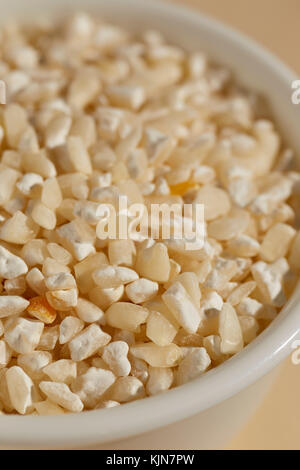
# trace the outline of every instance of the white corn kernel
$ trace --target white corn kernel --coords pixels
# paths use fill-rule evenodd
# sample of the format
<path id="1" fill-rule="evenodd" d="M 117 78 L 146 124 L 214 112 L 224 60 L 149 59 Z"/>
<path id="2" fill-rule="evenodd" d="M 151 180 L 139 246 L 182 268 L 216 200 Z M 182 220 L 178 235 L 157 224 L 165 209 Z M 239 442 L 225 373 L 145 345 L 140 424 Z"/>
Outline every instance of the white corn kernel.
<path id="1" fill-rule="evenodd" d="M 58 115 L 55 115 L 48 125 L 46 129 L 45 141 L 46 147 L 51 148 L 64 144 L 65 142 L 71 127 L 72 121 L 71 117 L 62 113 Z"/>
<path id="2" fill-rule="evenodd" d="M 13 148 L 17 148 L 21 136 L 24 131 L 28 125 L 27 114 L 26 110 L 19 105 L 14 103 L 11 103 L 6 106 L 3 113 L 4 122 L 7 138 L 6 136 L 9 146 Z"/>
<path id="3" fill-rule="evenodd" d="M 219 241 L 228 241 L 242 234 L 246 230 L 248 225 L 249 225 L 250 217 L 248 212 L 244 210 L 238 209 L 234 209 L 227 215 L 219 218 L 209 223 L 208 228 L 208 233 L 209 237 L 213 238 Z"/>
<path id="4" fill-rule="evenodd" d="M 42 187 L 43 185 L 43 179 L 39 174 L 31 173 L 26 173 L 22 178 L 22 179 L 17 182 L 16 186 L 22 194 L 23 194 L 28 197 L 34 197 L 39 195 Z"/>
<path id="5" fill-rule="evenodd" d="M 222 308 L 223 304 L 223 300 L 221 296 L 215 291 L 206 291 L 201 300 L 201 309 L 205 312 L 211 310 L 215 310 L 220 311 Z"/>
<path id="6" fill-rule="evenodd" d="M 72 393 L 67 385 L 63 383 L 59 383 L 46 381 L 42 381 L 39 385 L 41 390 L 51 401 L 65 409 L 74 413 L 82 411 L 84 406 L 78 395 Z"/>
<path id="7" fill-rule="evenodd" d="M 252 266 L 251 270 L 253 277 L 257 284 L 258 288 L 264 297 L 267 303 L 276 306 L 282 306 L 285 301 L 285 297 L 282 284 L 282 274 L 278 272 L 276 263 L 268 264 L 262 261 L 259 261 Z"/>
<path id="8" fill-rule="evenodd" d="M 42 272 L 45 277 L 49 277 L 60 273 L 66 273 L 70 272 L 70 268 L 69 267 L 58 262 L 54 259 L 47 257 L 44 261 L 42 267 Z"/>
<path id="9" fill-rule="evenodd" d="M 106 312 L 106 318 L 108 325 L 133 332 L 136 332 L 141 324 L 145 323 L 149 313 L 148 310 L 138 305 L 133 304 L 126 302 L 116 302 L 110 306 Z"/>
<path id="10" fill-rule="evenodd" d="M 280 258 L 284 257 L 288 252 L 294 238 L 296 234 L 296 230 L 290 226 L 286 224 L 279 223 L 272 226 L 265 236 L 262 242 L 260 250 L 260 256 L 263 261 L 269 262 L 273 262 Z"/>
<path id="11" fill-rule="evenodd" d="M 10 361 L 12 356 L 12 352 L 10 348 L 7 343 L 3 340 L 0 340 L 0 366 L 1 368 L 7 366 L 7 365 Z"/>
<path id="12" fill-rule="evenodd" d="M 43 369 L 44 374 L 45 374 L 54 382 L 58 382 L 65 383 L 69 386 L 77 376 L 77 364 L 70 360 L 62 359 L 45 366 Z"/>
<path id="13" fill-rule="evenodd" d="M 61 239 L 62 245 L 73 254 L 76 259 L 80 261 L 87 257 L 95 252 L 94 244 L 95 238 L 95 234 L 93 230 L 81 220 L 75 220 L 67 224 L 61 226 L 57 229 L 57 233 Z"/>
<path id="14" fill-rule="evenodd" d="M 140 108 L 144 102 L 146 97 L 145 92 L 143 88 L 139 86 L 135 86 L 131 87 L 132 86 L 116 85 L 111 85 L 106 88 L 106 93 L 108 97 L 112 104 L 117 106 L 124 107 L 128 107 L 129 109 L 136 110 Z"/>
<path id="15" fill-rule="evenodd" d="M 238 268 L 236 261 L 234 260 L 222 258 L 217 258 L 215 264 L 213 268 L 210 272 L 204 284 L 204 287 L 210 289 L 214 290 L 218 290 L 223 289 L 226 284 L 232 279 L 237 272 Z"/>
<path id="16" fill-rule="evenodd" d="M 199 286 L 199 281 L 196 274 L 193 272 L 185 272 L 181 274 L 175 279 L 185 288 L 185 289 L 189 295 L 196 307 L 199 309 L 200 305 L 201 294 Z"/>
<path id="17" fill-rule="evenodd" d="M 33 239 L 24 244 L 22 248 L 21 254 L 24 260 L 29 267 L 33 267 L 34 266 L 43 264 L 48 255 L 46 244 L 45 240 L 41 239 Z"/>
<path id="18" fill-rule="evenodd" d="M 108 249 L 108 255 L 110 263 L 115 266 L 122 265 L 129 267 L 133 266 L 134 257 L 136 253 L 134 242 L 131 240 L 109 240 Z"/>
<path id="19" fill-rule="evenodd" d="M 221 351 L 221 341 L 220 336 L 216 335 L 212 335 L 205 337 L 203 340 L 203 345 L 205 348 L 210 357 L 214 363 L 218 364 L 222 362 L 226 357 Z"/>
<path id="20" fill-rule="evenodd" d="M 31 353 L 38 345 L 43 331 L 44 325 L 42 322 L 36 321 L 32 321 L 22 318 L 16 318 L 5 332 L 5 339 L 11 348 L 15 351 L 21 354 Z"/>
<path id="21" fill-rule="evenodd" d="M 99 402 L 97 406 L 96 405 L 96 409 L 103 409 L 112 408 L 116 406 L 119 406 L 120 404 L 119 402 L 111 400 L 106 400 L 108 401 Z"/>
<path id="22" fill-rule="evenodd" d="M 127 357 L 129 348 L 126 342 L 120 341 L 114 341 L 104 347 L 102 357 L 109 367 L 114 374 L 118 377 L 126 376 L 129 375 L 131 369 L 131 365 Z"/>
<path id="23" fill-rule="evenodd" d="M 70 341 L 69 346 L 70 351 L 72 360 L 76 362 L 81 361 L 91 356 L 96 353 L 99 348 L 104 346 L 109 343 L 111 337 L 108 333 L 103 332 L 99 326 L 94 323 L 86 328 L 74 338 Z"/>
<path id="24" fill-rule="evenodd" d="M 127 343 L 130 347 L 135 341 L 135 338 L 134 333 L 124 330 L 117 330 L 113 337 L 114 342 L 115 341 L 123 341 Z"/>
<path id="25" fill-rule="evenodd" d="M 59 325 L 52 327 L 45 327 L 42 334 L 39 342 L 38 347 L 39 350 L 48 351 L 52 351 L 55 347 L 56 346 L 59 335 Z"/>
<path id="26" fill-rule="evenodd" d="M 90 148 L 94 144 L 96 143 L 96 130 L 95 121 L 92 116 L 87 115 L 83 115 L 76 118 L 73 123 L 70 133 L 72 135 L 81 137 L 86 148 Z"/>
<path id="27" fill-rule="evenodd" d="M 52 357 L 51 353 L 44 351 L 32 351 L 34 352 L 19 355 L 17 359 L 17 364 L 29 375 L 31 379 L 36 380 L 40 380 L 44 378 L 43 369 L 45 367 L 52 361 Z"/>
<path id="28" fill-rule="evenodd" d="M 59 343 L 61 344 L 65 344 L 72 340 L 84 327 L 84 322 L 80 319 L 76 317 L 70 316 L 66 316 L 62 321 L 59 327 Z"/>
<path id="29" fill-rule="evenodd" d="M 171 368 L 167 368 L 149 367 L 149 378 L 147 382 L 146 389 L 147 393 L 151 396 L 167 391 L 171 386 L 173 382 L 173 372 Z"/>
<path id="30" fill-rule="evenodd" d="M 18 295 L 20 296 L 24 294 L 26 290 L 26 281 L 24 276 L 22 276 L 12 279 L 8 279 L 4 281 L 4 288 L 5 292 L 9 295 Z"/>
<path id="31" fill-rule="evenodd" d="M 87 408 L 94 408 L 101 399 L 104 393 L 112 386 L 115 381 L 115 375 L 110 371 L 99 368 L 92 367 L 87 370 L 87 372 L 79 376 L 72 384 L 71 388 L 82 401 Z"/>
<path id="32" fill-rule="evenodd" d="M 174 148 L 175 144 L 174 139 L 173 139 L 156 129 L 149 127 L 145 129 L 145 137 L 146 143 L 145 141 L 147 155 L 149 160 L 149 163 L 153 165 L 162 164 L 166 160 L 167 160 L 169 156 Z"/>
<path id="33" fill-rule="evenodd" d="M 147 343 L 143 344 L 138 344 L 131 347 L 130 351 L 132 355 L 139 359 L 142 359 L 146 362 L 153 367 L 172 367 L 177 365 L 181 357 L 181 350 L 176 344 L 172 343 L 166 346 L 159 346 L 153 343 Z"/>
<path id="34" fill-rule="evenodd" d="M 100 324 L 105 324 L 105 317 L 104 313 L 99 307 L 85 299 L 81 298 L 78 298 L 78 300 L 77 304 L 75 308 L 76 313 L 80 319 L 87 323 L 92 323 L 97 322 Z"/>
<path id="35" fill-rule="evenodd" d="M 17 412 L 23 415 L 28 413 L 32 411 L 33 401 L 33 392 L 34 384 L 30 378 L 21 368 L 17 366 L 13 366 L 8 369 L 6 373 L 6 377 L 9 394 L 12 405 Z"/>
<path id="36" fill-rule="evenodd" d="M 104 264 L 108 264 L 107 258 L 104 253 L 96 253 L 89 256 L 85 259 L 79 263 L 74 266 L 75 275 L 78 287 L 83 294 L 90 292 L 95 285 L 92 278 L 92 273 L 99 267 Z"/>
<path id="37" fill-rule="evenodd" d="M 153 281 L 162 283 L 168 281 L 170 274 L 170 262 L 166 246 L 161 243 L 157 243 L 151 247 L 142 250 L 138 252 L 136 264 L 136 269 L 140 276 L 144 277 Z"/>
<path id="38" fill-rule="evenodd" d="M 11 218 L 7 219 L 4 223 L 0 228 L 0 239 L 10 243 L 19 244 L 24 244 L 29 241 L 36 237 L 39 229 L 37 224 L 30 218 L 18 210 Z"/>
<path id="39" fill-rule="evenodd" d="M 61 146 L 56 148 L 56 156 L 59 161 L 60 165 L 64 164 L 68 171 L 69 172 L 77 172 L 82 173 L 85 175 L 92 175 L 92 167 L 89 153 L 88 152 L 81 137 L 77 136 L 69 136 L 65 144 Z"/>
<path id="40" fill-rule="evenodd" d="M 125 377 L 121 377 L 117 379 L 110 392 L 110 398 L 114 401 L 121 403 L 126 403 L 138 399 L 143 398 L 145 395 L 144 385 L 140 380 L 135 377 L 129 376 Z"/>
<path id="41" fill-rule="evenodd" d="M 235 239 L 228 242 L 227 248 L 232 255 L 239 257 L 252 257 L 257 256 L 260 250 L 260 246 L 257 240 L 246 235 L 241 235 Z"/>
<path id="42" fill-rule="evenodd" d="M 131 367 L 131 375 L 137 378 L 145 385 L 147 381 L 149 376 L 148 368 L 149 370 L 148 364 L 143 360 L 135 357 L 131 355 L 130 357 Z"/>
<path id="43" fill-rule="evenodd" d="M 97 224 L 101 219 L 101 215 L 99 215 L 99 205 L 97 202 L 85 201 L 77 201 L 74 206 L 73 212 L 75 217 L 81 218 L 91 225 L 97 225 Z"/>
<path id="44" fill-rule="evenodd" d="M 212 186 L 208 185 L 202 187 L 197 193 L 195 200 L 192 202 L 195 204 L 204 204 L 204 214 L 205 220 L 209 221 L 214 220 L 220 217 L 226 215 L 230 211 L 231 205 L 230 200 L 226 192 L 219 188 Z"/>
<path id="45" fill-rule="evenodd" d="M 28 273 L 28 268 L 25 262 L 19 257 L 15 255 L 2 246 L 0 246 L 0 277 L 6 279 L 13 279 L 24 274 Z"/>
<path id="46" fill-rule="evenodd" d="M 31 216 L 34 222 L 41 227 L 46 229 L 49 230 L 53 230 L 56 226 L 57 221 L 56 216 L 54 211 L 50 209 L 41 202 L 39 201 L 35 201 L 31 209 Z"/>
<path id="47" fill-rule="evenodd" d="M 125 289 L 126 294 L 130 301 L 136 304 L 139 304 L 147 301 L 154 297 L 157 293 L 159 288 L 158 283 L 142 278 L 128 284 Z"/>
<path id="48" fill-rule="evenodd" d="M 75 109 L 82 109 L 95 99 L 101 88 L 101 83 L 97 75 L 88 71 L 83 70 L 77 74 L 69 87 L 68 94 L 68 102 L 71 107 Z"/>
<path id="49" fill-rule="evenodd" d="M 22 163 L 25 171 L 28 172 L 36 173 L 40 175 L 44 178 L 48 178 L 55 177 L 57 173 L 54 163 L 49 159 L 43 151 L 34 153 L 32 152 L 27 152 L 23 153 Z"/>
<path id="50" fill-rule="evenodd" d="M 160 346 L 165 346 L 173 342 L 178 330 L 171 321 L 167 318 L 161 313 L 153 311 L 151 311 L 147 320 L 147 324 L 146 333 L 147 337 L 156 344 Z"/>
<path id="51" fill-rule="evenodd" d="M 236 310 L 239 315 L 256 317 L 258 316 L 260 311 L 263 309 L 263 305 L 261 303 L 254 299 L 249 297 L 245 297 L 236 307 Z"/>
<path id="52" fill-rule="evenodd" d="M 224 303 L 222 310 L 220 314 L 219 325 L 219 332 L 221 339 L 221 352 L 224 354 L 234 354 L 240 351 L 243 347 L 243 337 L 242 332 L 238 318 L 234 309 L 230 304 Z"/>
<path id="53" fill-rule="evenodd" d="M 67 290 L 60 290 L 50 291 L 46 292 L 46 296 L 47 300 L 53 309 L 63 311 L 68 311 L 71 307 L 76 307 L 78 298 L 78 293 L 76 288 L 72 288 Z"/>
<path id="54" fill-rule="evenodd" d="M 201 319 L 201 312 L 197 308 L 186 290 L 180 282 L 176 282 L 161 296 L 164 302 L 168 308 L 173 314 L 179 324 L 189 333 L 195 333 L 200 325 Z"/>
<path id="55" fill-rule="evenodd" d="M 138 279 L 138 274 L 133 270 L 129 268 L 123 267 L 117 267 L 105 265 L 97 269 L 93 274 L 93 279 L 96 284 L 103 289 L 106 288 L 114 288 L 119 286 L 123 284 L 127 284 Z"/>
<path id="56" fill-rule="evenodd" d="M 248 344 L 255 339 L 259 330 L 259 325 L 257 321 L 254 317 L 250 316 L 240 316 L 239 319 L 243 336 L 244 342 L 244 344 Z"/>
<path id="57" fill-rule="evenodd" d="M 122 298 L 124 291 L 124 286 L 122 285 L 115 288 L 111 288 L 103 289 L 99 287 L 93 288 L 89 293 L 89 300 L 103 310 L 108 309 L 113 303 L 117 302 Z"/>
<path id="58" fill-rule="evenodd" d="M 13 406 L 10 399 L 7 383 L 6 376 L 7 368 L 4 368 L 0 369 L 0 386 L 1 384 L 0 393 L 0 398 L 3 405 L 3 409 L 8 412 L 12 412 L 13 410 Z"/>
<path id="59" fill-rule="evenodd" d="M 56 177 L 50 177 L 45 180 L 43 186 L 41 194 L 41 203 L 49 209 L 53 211 L 54 211 L 59 208 L 63 200 L 62 193 Z"/>
<path id="60" fill-rule="evenodd" d="M 238 305 L 245 298 L 249 296 L 256 287 L 256 282 L 254 281 L 249 281 L 242 284 L 241 284 L 233 290 L 227 298 L 227 302 L 234 306 Z"/>
<path id="61" fill-rule="evenodd" d="M 0 204 L 1 206 L 8 202 L 11 198 L 14 192 L 15 186 L 17 181 L 20 174 L 19 172 L 11 168 L 2 168 L 0 171 Z"/>
<path id="62" fill-rule="evenodd" d="M 205 348 L 202 347 L 198 348 L 186 348 L 190 350 L 184 358 L 180 363 L 178 369 L 176 377 L 177 384 L 181 385 L 195 379 L 205 372 L 211 364 L 211 360 Z"/>
<path id="63" fill-rule="evenodd" d="M 22 297 L 18 296 L 10 295 L 6 295 L 8 296 L 0 296 L 0 318 L 3 318 L 22 313 L 28 307 L 29 303 L 29 301 L 28 301 Z"/>
<path id="64" fill-rule="evenodd" d="M 74 288 L 76 288 L 76 282 L 72 274 L 68 273 L 60 273 L 47 277 L 45 280 L 45 284 L 48 290 L 52 291 L 59 290 L 66 290 Z"/>
<path id="65" fill-rule="evenodd" d="M 47 249 L 52 258 L 56 260 L 58 263 L 68 265 L 72 262 L 72 255 L 65 249 L 56 243 L 50 243 L 47 245 Z"/>

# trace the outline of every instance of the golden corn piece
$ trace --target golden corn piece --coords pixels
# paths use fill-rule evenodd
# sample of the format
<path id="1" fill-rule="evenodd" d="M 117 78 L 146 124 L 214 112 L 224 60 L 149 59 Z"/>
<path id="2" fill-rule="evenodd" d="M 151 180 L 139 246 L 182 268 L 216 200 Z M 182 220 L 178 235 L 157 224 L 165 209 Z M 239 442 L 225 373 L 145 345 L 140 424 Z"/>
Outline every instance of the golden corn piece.
<path id="1" fill-rule="evenodd" d="M 54 322 L 56 318 L 56 313 L 55 309 L 52 308 L 45 297 L 46 296 L 38 296 L 30 299 L 30 303 L 28 307 L 27 308 L 28 313 L 32 316 L 45 323 L 46 324 L 50 324 Z"/>

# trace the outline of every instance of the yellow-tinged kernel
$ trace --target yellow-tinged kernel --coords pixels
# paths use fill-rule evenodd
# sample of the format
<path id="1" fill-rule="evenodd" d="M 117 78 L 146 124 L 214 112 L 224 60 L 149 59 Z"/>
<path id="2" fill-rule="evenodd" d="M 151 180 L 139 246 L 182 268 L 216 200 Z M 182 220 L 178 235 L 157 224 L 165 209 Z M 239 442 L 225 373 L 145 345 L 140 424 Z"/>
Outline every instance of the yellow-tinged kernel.
<path id="1" fill-rule="evenodd" d="M 49 324 L 53 323 L 56 318 L 56 313 L 55 309 L 52 308 L 48 302 L 45 296 L 38 296 L 30 299 L 30 303 L 28 307 L 27 308 L 28 313 L 32 316 L 47 324 Z"/>

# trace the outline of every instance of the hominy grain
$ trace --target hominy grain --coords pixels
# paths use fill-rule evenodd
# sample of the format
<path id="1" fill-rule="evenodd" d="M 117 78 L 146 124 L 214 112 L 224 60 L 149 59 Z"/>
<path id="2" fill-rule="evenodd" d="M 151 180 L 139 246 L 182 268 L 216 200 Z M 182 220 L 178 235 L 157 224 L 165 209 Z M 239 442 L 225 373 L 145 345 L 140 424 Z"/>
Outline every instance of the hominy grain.
<path id="1" fill-rule="evenodd" d="M 240 351 L 256 337 L 278 314 L 295 289 L 300 271 L 299 194 L 299 175 L 292 150 L 285 148 L 273 123 L 260 118 L 255 99 L 230 83 L 230 72 L 213 64 L 200 52 L 190 53 L 167 43 L 158 31 L 145 31 L 138 39 L 120 28 L 83 13 L 78 13 L 59 24 L 48 22 L 46 30 L 34 23 L 30 29 L 19 24 L 1 37 L 1 70 L 7 85 L 9 101 L 1 112 L 0 143 L 2 150 L 0 163 L 0 413 L 34 414 L 43 416 L 111 407 L 161 393 L 195 379 Z M 110 204 L 116 210 L 117 226 L 124 214 L 117 208 L 120 195 L 130 203 L 179 205 L 180 211 L 177 222 L 191 222 L 192 207 L 204 204 L 204 245 L 197 250 L 187 250 L 185 237 L 162 239 L 160 220 L 157 239 L 153 233 L 135 232 L 130 225 L 128 237 L 103 239 L 101 204 Z"/>

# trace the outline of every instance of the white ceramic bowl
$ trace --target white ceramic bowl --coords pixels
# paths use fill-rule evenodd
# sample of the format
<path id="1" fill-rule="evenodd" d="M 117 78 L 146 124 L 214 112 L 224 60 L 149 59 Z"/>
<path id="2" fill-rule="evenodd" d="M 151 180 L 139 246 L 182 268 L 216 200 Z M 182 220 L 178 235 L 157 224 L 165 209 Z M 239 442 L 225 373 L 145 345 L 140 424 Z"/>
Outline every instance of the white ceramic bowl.
<path id="1" fill-rule="evenodd" d="M 81 447 L 95 445 L 105 448 L 137 447 L 142 448 L 171 446 L 163 440 L 171 428 L 157 429 L 196 415 L 198 420 L 186 421 L 171 430 L 176 433 L 197 433 L 197 448 L 213 448 L 221 446 L 236 432 L 254 410 L 264 394 L 273 377 L 270 373 L 291 351 L 291 344 L 299 332 L 300 326 L 299 310 L 300 294 L 298 290 L 274 322 L 255 341 L 239 354 L 216 369 L 210 371 L 197 380 L 161 395 L 111 409 L 56 417 L 5 416 L 0 418 L 0 446 L 6 448 L 10 447 L 53 448 Z M 189 50 L 203 50 L 216 61 L 229 67 L 234 73 L 238 81 L 246 87 L 263 94 L 269 101 L 278 126 L 288 142 L 300 154 L 300 107 L 291 103 L 291 83 L 297 77 L 275 58 L 251 40 L 212 20 L 193 12 L 171 5 L 146 0 L 11 0 L 1 5 L 1 22 L 13 17 L 29 20 L 39 14 L 61 14 L 67 10 L 79 8 L 97 13 L 136 32 L 150 27 L 161 30 L 169 40 Z M 134 441 L 129 438 L 147 433 Z M 126 445 L 119 442 L 126 437 Z"/>

